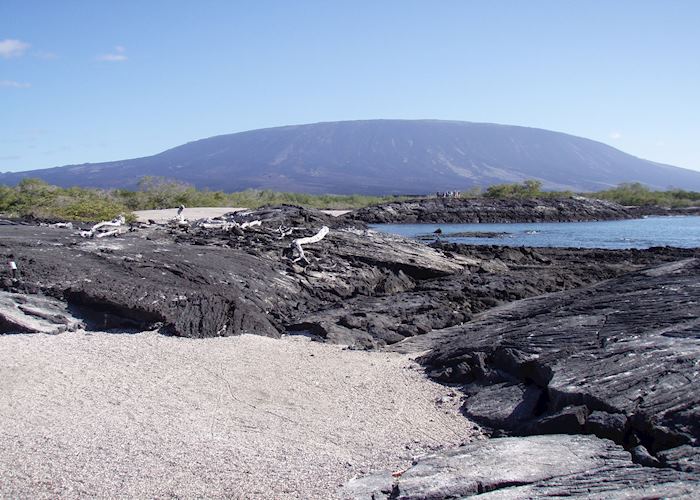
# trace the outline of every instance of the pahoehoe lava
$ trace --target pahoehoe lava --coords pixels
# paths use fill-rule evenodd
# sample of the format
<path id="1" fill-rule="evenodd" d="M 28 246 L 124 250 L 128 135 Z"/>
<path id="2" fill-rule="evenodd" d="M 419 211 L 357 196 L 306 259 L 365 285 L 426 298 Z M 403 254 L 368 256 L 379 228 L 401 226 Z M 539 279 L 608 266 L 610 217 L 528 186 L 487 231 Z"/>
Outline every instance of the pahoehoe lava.
<path id="1" fill-rule="evenodd" d="M 260 219 L 262 226 L 224 231 L 194 227 L 143 226 L 116 239 L 86 240 L 66 229 L 23 224 L 3 225 L 0 257 L 17 262 L 21 280 L 3 279 L 0 295 L 0 332 L 35 331 L 54 333 L 78 328 L 125 331 L 159 327 L 164 334 L 188 337 L 212 337 L 250 333 L 272 337 L 294 332 L 357 348 L 428 352 L 420 359 L 430 377 L 458 388 L 464 396 L 463 413 L 489 430 L 493 438 L 425 458 L 400 475 L 376 474 L 347 485 L 341 496 L 403 498 L 436 498 L 489 492 L 508 498 L 555 495 L 563 493 L 605 495 L 611 491 L 668 496 L 700 493 L 698 402 L 700 263 L 698 249 L 598 250 L 512 248 L 438 243 L 429 245 L 371 231 L 356 217 L 335 218 L 313 211 L 283 205 L 229 216 L 240 223 Z M 322 225 L 331 228 L 327 237 L 308 247 L 309 265 L 289 260 L 290 238 L 314 235 Z M 564 450 L 580 450 L 562 465 L 546 466 Z M 491 475 L 488 468 L 507 459 L 510 465 Z M 279 227 L 297 228 L 293 236 L 283 237 Z M 439 471 L 458 470 L 448 478 Z"/>

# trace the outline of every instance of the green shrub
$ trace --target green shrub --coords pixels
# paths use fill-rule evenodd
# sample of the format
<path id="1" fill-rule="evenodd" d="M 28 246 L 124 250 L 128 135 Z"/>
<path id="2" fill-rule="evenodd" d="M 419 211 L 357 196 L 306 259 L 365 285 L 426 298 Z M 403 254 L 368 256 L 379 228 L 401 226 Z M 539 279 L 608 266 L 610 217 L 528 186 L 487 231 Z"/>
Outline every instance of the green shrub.
<path id="1" fill-rule="evenodd" d="M 541 188 L 542 184 L 540 181 L 532 180 L 526 180 L 521 184 L 501 184 L 489 186 L 484 194 L 485 197 L 492 198 L 528 198 L 539 197 L 543 195 Z"/>
<path id="2" fill-rule="evenodd" d="M 700 193 L 678 189 L 670 189 L 666 191 L 653 191 L 639 183 L 623 183 L 615 188 L 607 190 L 589 194 L 591 196 L 612 201 L 628 206 L 660 206 L 673 208 L 677 208 L 696 205 L 700 204 Z"/>
<path id="3" fill-rule="evenodd" d="M 129 214 L 130 210 L 112 191 L 99 190 L 75 187 L 65 188 L 50 185 L 44 181 L 29 178 L 23 180 L 15 187 L 0 186 L 0 213 L 10 216 L 44 218 L 83 221 L 96 221 L 112 219 L 122 213 Z"/>
<path id="4" fill-rule="evenodd" d="M 355 209 L 372 205 L 408 199 L 408 197 L 352 195 L 315 195 L 251 189 L 233 193 L 225 193 L 221 191 L 198 190 L 187 184 L 158 177 L 143 177 L 139 183 L 139 189 L 135 191 L 123 189 L 107 190 L 75 187 L 61 188 L 37 179 L 23 179 L 16 187 L 0 186 L 0 214 L 7 216 L 27 216 L 84 221 L 109 220 L 123 213 L 130 222 L 136 220 L 131 211 L 177 207 L 182 204 L 189 207 L 202 206 L 229 206 L 253 208 L 274 204 L 293 204 L 309 208 L 332 209 Z M 655 205 L 673 207 L 680 207 L 700 204 L 700 193 L 678 189 L 671 189 L 667 191 L 653 191 L 638 183 L 627 183 L 614 188 L 596 193 L 587 193 L 586 196 L 614 201 L 624 205 Z M 482 196 L 490 198 L 522 198 L 543 197 L 552 198 L 573 196 L 573 192 L 542 191 L 540 181 L 527 180 L 520 184 L 502 184 L 490 186 L 482 195 L 480 188 L 473 188 L 462 194 L 463 198 L 476 198 Z"/>

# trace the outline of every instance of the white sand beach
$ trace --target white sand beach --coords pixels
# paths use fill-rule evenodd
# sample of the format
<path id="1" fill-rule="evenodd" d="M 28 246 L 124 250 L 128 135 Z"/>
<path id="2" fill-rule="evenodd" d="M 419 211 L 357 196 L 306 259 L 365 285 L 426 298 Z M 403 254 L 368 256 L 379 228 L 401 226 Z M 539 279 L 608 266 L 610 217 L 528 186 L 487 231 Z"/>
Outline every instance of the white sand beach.
<path id="1" fill-rule="evenodd" d="M 316 343 L 300 336 L 277 340 L 250 335 L 198 340 L 163 336 L 153 332 L 133 334 L 87 333 L 81 331 L 57 335 L 29 334 L 0 336 L 0 464 L 0 498 L 148 497 L 309 498 L 334 498 L 340 485 L 352 477 L 381 469 L 401 469 L 410 464 L 412 458 L 439 447 L 454 445 L 480 436 L 474 426 L 458 412 L 459 396 L 450 389 L 428 381 L 417 364 L 405 354 L 348 350 L 341 346 Z"/>
<path id="2" fill-rule="evenodd" d="M 205 218 L 222 216 L 227 213 L 248 210 L 247 208 L 241 207 L 195 207 L 193 208 L 186 208 L 183 214 L 188 220 L 195 220 Z M 152 220 L 158 223 L 165 223 L 174 218 L 177 214 L 178 208 L 169 208 L 171 209 L 147 210 L 134 211 L 138 221 L 145 223 Z M 350 210 L 321 210 L 322 212 L 336 217 L 350 212 Z"/>
<path id="3" fill-rule="evenodd" d="M 241 207 L 196 207 L 194 208 L 186 208 L 183 214 L 187 219 L 192 220 L 211 217 L 218 217 L 230 212 L 244 211 L 248 209 Z M 147 222 L 151 219 L 157 223 L 165 223 L 173 219 L 177 214 L 179 208 L 172 208 L 168 209 L 148 210 L 141 210 L 133 212 L 139 222 Z"/>

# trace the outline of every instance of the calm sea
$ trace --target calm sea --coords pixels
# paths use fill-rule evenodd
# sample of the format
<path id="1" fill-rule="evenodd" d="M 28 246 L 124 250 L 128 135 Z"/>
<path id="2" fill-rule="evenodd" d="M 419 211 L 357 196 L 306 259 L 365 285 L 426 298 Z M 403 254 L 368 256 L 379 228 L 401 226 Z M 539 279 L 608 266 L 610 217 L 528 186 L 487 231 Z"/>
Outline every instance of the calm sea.
<path id="1" fill-rule="evenodd" d="M 432 237 L 435 230 L 439 228 L 442 230 L 441 240 L 459 243 L 495 245 L 545 247 L 607 248 L 612 249 L 635 248 L 646 248 L 654 246 L 700 247 L 700 216 L 679 216 L 677 217 L 651 217 L 640 219 L 598 222 L 552 223 L 473 224 L 385 224 L 372 226 L 375 230 L 415 238 Z M 450 236 L 450 232 L 487 232 L 508 233 L 502 236 L 485 238 Z"/>

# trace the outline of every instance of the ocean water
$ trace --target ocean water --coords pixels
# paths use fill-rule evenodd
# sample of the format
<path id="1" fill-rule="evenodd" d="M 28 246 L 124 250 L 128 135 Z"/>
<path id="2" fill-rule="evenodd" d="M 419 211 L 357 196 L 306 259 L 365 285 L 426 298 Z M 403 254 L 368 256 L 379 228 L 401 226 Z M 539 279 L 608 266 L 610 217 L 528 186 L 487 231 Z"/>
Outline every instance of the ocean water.
<path id="1" fill-rule="evenodd" d="M 439 228 L 443 231 L 440 240 L 459 243 L 492 245 L 547 247 L 602 248 L 614 249 L 645 248 L 656 246 L 671 246 L 689 248 L 700 247 L 700 216 L 673 216 L 671 217 L 650 217 L 639 219 L 595 222 L 549 223 L 473 224 L 391 224 L 371 225 L 376 230 L 401 235 L 407 237 L 434 240 L 434 231 Z M 449 236 L 458 232 L 489 232 L 508 233 L 502 236 L 486 238 Z"/>

